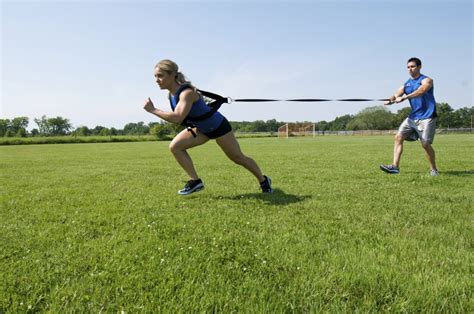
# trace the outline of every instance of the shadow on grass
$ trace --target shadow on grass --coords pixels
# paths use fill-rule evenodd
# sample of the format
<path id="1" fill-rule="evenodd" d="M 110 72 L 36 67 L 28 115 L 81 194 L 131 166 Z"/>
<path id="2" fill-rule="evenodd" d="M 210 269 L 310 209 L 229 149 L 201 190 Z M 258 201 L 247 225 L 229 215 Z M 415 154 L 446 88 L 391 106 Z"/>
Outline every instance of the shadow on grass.
<path id="1" fill-rule="evenodd" d="M 305 200 L 312 197 L 311 195 L 297 195 L 287 194 L 280 189 L 276 188 L 271 194 L 263 193 L 251 193 L 243 194 L 232 196 L 225 196 L 221 198 L 224 199 L 239 201 L 250 198 L 261 200 L 265 203 L 273 205 L 286 205 L 304 201 Z"/>
<path id="2" fill-rule="evenodd" d="M 473 176 L 474 174 L 474 170 L 451 170 L 447 171 L 442 171 L 441 170 L 440 175 L 459 176 Z"/>

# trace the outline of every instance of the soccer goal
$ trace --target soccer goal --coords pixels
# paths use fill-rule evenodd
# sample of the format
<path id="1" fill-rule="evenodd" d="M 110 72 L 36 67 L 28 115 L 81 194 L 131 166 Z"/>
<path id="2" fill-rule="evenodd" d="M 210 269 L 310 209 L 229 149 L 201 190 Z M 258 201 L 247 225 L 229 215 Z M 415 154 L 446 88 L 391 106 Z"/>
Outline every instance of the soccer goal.
<path id="1" fill-rule="evenodd" d="M 300 136 L 315 136 L 315 125 L 314 123 L 306 122 L 298 122 L 296 123 L 288 123 L 278 128 L 278 137 L 280 138 L 284 138 Z"/>

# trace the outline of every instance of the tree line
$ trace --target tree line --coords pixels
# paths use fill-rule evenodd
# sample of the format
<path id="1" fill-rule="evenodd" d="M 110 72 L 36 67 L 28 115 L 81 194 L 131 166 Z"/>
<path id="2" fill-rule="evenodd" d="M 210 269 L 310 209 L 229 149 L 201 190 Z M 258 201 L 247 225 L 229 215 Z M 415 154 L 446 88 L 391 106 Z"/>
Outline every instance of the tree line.
<path id="1" fill-rule="evenodd" d="M 130 135 L 153 135 L 159 138 L 165 138 L 174 135 L 182 130 L 182 126 L 161 121 L 145 124 L 144 122 L 128 123 L 121 129 L 98 126 L 91 128 L 85 126 L 73 127 L 69 119 L 61 117 L 50 118 L 44 116 L 33 119 L 37 126 L 28 132 L 29 119 L 25 117 L 16 117 L 12 119 L 0 119 L 0 137 L 70 136 L 107 136 Z M 385 105 L 365 108 L 355 115 L 348 114 L 338 117 L 331 121 L 322 121 L 314 122 L 316 131 L 363 130 L 379 130 L 396 129 L 411 111 L 410 107 L 403 108 L 392 114 Z M 437 108 L 438 119 L 437 128 L 470 128 L 474 114 L 474 107 L 465 107 L 455 110 L 448 103 L 438 103 Z M 278 121 L 274 119 L 265 121 L 261 120 L 251 121 L 231 121 L 231 125 L 236 132 L 277 132 L 278 128 L 288 122 Z"/>
<path id="2" fill-rule="evenodd" d="M 391 113 L 386 106 L 366 107 L 355 115 L 346 115 L 340 116 L 332 121 L 320 121 L 316 123 L 316 130 L 322 131 L 357 130 L 382 130 L 397 129 L 404 119 L 411 113 L 411 107 L 405 107 L 399 110 L 395 113 Z M 465 107 L 455 110 L 448 103 L 436 103 L 437 120 L 436 124 L 437 128 L 470 128 L 474 114 L 474 107 Z"/>

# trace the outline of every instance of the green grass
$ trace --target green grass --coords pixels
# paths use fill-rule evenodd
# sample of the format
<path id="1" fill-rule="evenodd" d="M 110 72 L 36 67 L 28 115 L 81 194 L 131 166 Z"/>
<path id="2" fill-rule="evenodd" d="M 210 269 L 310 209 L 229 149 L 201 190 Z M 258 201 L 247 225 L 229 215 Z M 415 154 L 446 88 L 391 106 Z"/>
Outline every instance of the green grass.
<path id="1" fill-rule="evenodd" d="M 473 312 L 472 289 L 472 219 L 474 175 L 474 137 L 470 135 L 440 135 L 434 140 L 441 176 L 429 177 L 427 164 L 420 143 L 406 143 L 400 175 L 389 176 L 378 170 L 379 163 L 391 161 L 393 139 L 389 136 L 354 137 L 348 136 L 279 139 L 275 138 L 241 139 L 240 145 L 274 181 L 275 194 L 260 195 L 256 180 L 242 168 L 231 163 L 213 142 L 189 151 L 206 186 L 205 191 L 186 197 L 175 195 L 186 179 L 164 142 L 0 146 L 1 199 L 0 222 L 0 312 L 138 312 L 198 312 L 299 312 L 340 311 Z"/>

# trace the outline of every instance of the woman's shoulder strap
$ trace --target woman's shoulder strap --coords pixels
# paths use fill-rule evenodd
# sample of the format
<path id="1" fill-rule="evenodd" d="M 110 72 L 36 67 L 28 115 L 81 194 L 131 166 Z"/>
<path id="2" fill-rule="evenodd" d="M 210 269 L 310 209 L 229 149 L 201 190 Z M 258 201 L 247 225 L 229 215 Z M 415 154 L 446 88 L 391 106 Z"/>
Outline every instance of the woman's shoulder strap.
<path id="1" fill-rule="evenodd" d="M 193 88 L 191 84 L 187 83 L 185 83 L 181 85 L 176 92 L 175 96 L 176 102 L 177 104 L 179 101 L 179 97 L 181 93 L 185 90 L 189 88 Z"/>

